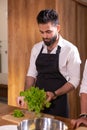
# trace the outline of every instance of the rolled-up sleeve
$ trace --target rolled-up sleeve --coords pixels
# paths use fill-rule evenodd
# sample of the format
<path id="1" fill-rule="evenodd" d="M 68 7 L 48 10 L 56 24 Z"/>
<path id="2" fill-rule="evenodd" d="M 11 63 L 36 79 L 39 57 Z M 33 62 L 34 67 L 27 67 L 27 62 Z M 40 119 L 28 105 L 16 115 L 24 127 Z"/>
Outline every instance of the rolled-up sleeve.
<path id="1" fill-rule="evenodd" d="M 31 51 L 30 62 L 29 68 L 28 69 L 27 76 L 30 76 L 36 78 L 37 74 L 36 65 L 35 64 L 37 55 L 36 50 L 36 48 L 34 46 Z"/>
<path id="2" fill-rule="evenodd" d="M 36 67 L 36 60 L 40 52 L 43 42 L 38 42 L 40 43 L 35 44 L 32 49 L 31 51 L 30 62 L 27 74 L 27 76 L 30 76 L 36 78 L 38 74 Z"/>
<path id="3" fill-rule="evenodd" d="M 69 63 L 68 61 L 67 65 L 69 77 L 69 81 L 76 89 L 78 87 L 80 80 L 80 67 L 81 61 L 78 50 L 75 46 L 74 50 L 71 51 L 69 55 L 69 61 L 68 59 Z"/>

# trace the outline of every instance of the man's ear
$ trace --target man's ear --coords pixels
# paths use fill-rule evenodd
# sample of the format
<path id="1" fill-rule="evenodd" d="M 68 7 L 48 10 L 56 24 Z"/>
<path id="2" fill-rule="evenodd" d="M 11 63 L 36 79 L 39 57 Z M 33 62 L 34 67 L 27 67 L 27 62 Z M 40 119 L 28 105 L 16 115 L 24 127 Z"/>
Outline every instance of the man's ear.
<path id="1" fill-rule="evenodd" d="M 57 25 L 57 29 L 59 33 L 60 31 L 60 25 Z"/>

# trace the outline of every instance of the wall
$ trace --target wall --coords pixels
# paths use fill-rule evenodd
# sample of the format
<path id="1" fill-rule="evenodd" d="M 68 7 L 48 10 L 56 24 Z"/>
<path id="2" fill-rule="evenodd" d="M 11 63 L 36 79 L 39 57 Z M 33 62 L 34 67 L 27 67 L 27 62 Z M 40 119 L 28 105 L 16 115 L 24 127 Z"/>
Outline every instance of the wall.
<path id="1" fill-rule="evenodd" d="M 78 47 L 80 52 L 82 55 L 82 59 L 85 59 L 86 57 L 86 52 L 84 56 L 83 52 L 84 48 L 83 50 L 81 44 L 82 40 L 85 47 L 86 36 L 85 38 L 86 29 L 85 26 L 87 22 L 85 21 L 87 12 L 87 8 L 83 7 L 83 5 L 79 5 L 79 3 L 74 0 L 65 0 L 67 1 L 61 0 L 37 0 L 39 1 L 33 0 L 8 0 L 8 29 L 9 34 L 8 36 L 9 40 L 8 44 L 9 52 L 9 74 L 8 79 L 9 77 L 8 86 L 8 104 L 11 105 L 16 105 L 16 99 L 19 94 L 20 91 L 23 90 L 24 86 L 25 78 L 27 71 L 29 63 L 30 54 L 32 46 L 41 39 L 36 22 L 36 16 L 38 12 L 42 9 L 47 8 L 51 8 L 55 9 L 59 12 L 61 28 L 61 33 L 63 37 L 70 41 Z M 79 105 L 79 86 L 77 90 L 70 93 L 69 95 L 70 113 L 70 117 L 74 118 L 77 117 L 80 112 Z M 81 15 L 83 17 L 83 21 L 82 19 L 80 20 L 80 11 L 84 12 Z M 81 32 L 82 27 L 81 25 L 84 25 L 83 34 Z M 74 100 L 73 102 L 73 98 L 74 96 Z M 86 14 L 85 12 L 86 10 Z"/>
<path id="2" fill-rule="evenodd" d="M 0 0 L 0 73 L 4 73 L 7 74 L 8 72 L 8 53 L 7 55 L 8 47 L 8 39 L 7 28 L 7 23 L 8 25 L 7 21 L 8 23 L 7 10 L 7 0 Z"/>

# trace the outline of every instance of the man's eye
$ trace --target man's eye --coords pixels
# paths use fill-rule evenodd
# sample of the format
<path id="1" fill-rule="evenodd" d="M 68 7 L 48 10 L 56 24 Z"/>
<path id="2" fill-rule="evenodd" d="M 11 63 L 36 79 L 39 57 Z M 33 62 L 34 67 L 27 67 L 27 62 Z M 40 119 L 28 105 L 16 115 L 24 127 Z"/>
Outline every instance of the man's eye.
<path id="1" fill-rule="evenodd" d="M 42 31 L 39 32 L 42 34 L 44 34 L 44 32 Z"/>
<path id="2" fill-rule="evenodd" d="M 43 34 L 45 33 L 40 31 L 41 34 Z"/>
<path id="3" fill-rule="evenodd" d="M 53 32 L 51 31 L 47 31 L 48 32 L 45 32 L 49 34 Z"/>
<path id="4" fill-rule="evenodd" d="M 53 31 L 48 31 L 44 32 L 40 31 L 41 34 L 48 33 L 46 34 L 51 34 L 52 32 Z"/>

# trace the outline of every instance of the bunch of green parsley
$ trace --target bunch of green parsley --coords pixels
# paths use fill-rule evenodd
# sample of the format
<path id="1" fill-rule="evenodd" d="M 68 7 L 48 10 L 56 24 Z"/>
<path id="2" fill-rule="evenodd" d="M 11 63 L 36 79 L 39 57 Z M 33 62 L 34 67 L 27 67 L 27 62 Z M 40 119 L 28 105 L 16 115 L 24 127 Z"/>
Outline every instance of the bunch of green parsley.
<path id="1" fill-rule="evenodd" d="M 44 110 L 45 107 L 48 108 L 50 107 L 51 103 L 46 100 L 46 91 L 45 93 L 44 89 L 40 89 L 37 87 L 32 86 L 32 88 L 31 86 L 28 90 L 22 91 L 20 92 L 20 96 L 24 96 L 24 100 L 27 104 L 28 108 L 29 111 L 33 111 L 37 114 L 38 114 L 43 110 Z"/>

